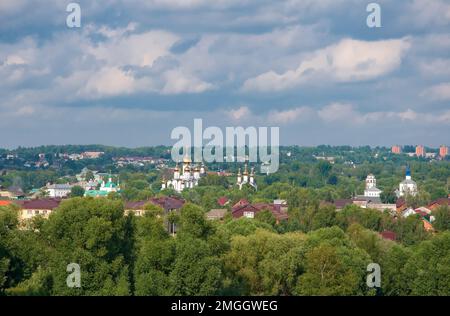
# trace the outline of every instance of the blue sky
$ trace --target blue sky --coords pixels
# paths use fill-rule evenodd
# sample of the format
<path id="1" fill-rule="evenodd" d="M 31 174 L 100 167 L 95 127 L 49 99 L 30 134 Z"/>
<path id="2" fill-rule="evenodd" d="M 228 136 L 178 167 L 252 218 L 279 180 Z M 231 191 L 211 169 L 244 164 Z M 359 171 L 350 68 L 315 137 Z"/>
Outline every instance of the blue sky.
<path id="1" fill-rule="evenodd" d="M 145 0 L 78 1 L 82 11 L 82 28 L 67 29 L 65 8 L 70 1 L 54 0 L 0 0 L 0 147 L 32 146 L 46 144 L 87 144 L 96 143 L 131 147 L 175 143 L 170 138 L 170 131 L 177 126 L 193 127 L 193 118 L 203 118 L 203 126 L 280 126 L 280 143 L 303 145 L 333 144 L 363 145 L 422 144 L 433 146 L 450 143 L 450 0 L 380 0 L 382 28 L 368 28 L 366 6 L 372 1 L 350 0 Z"/>

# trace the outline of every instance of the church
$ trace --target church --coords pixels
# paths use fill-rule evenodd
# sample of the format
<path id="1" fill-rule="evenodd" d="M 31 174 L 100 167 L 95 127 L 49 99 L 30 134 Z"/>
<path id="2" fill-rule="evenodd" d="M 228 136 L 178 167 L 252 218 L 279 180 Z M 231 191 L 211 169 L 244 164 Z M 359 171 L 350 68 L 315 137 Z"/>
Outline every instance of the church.
<path id="1" fill-rule="evenodd" d="M 383 190 L 378 189 L 377 186 L 377 182 L 376 178 L 373 174 L 369 174 L 366 178 L 365 182 L 365 186 L 364 195 L 357 195 L 355 198 L 360 201 L 369 201 L 373 203 L 381 203 L 381 199 L 380 198 L 382 191 Z"/>
<path id="2" fill-rule="evenodd" d="M 418 191 L 416 181 L 412 180 L 410 167 L 408 165 L 406 168 L 406 172 L 405 179 L 399 184 L 399 188 L 396 192 L 397 197 L 402 197 L 406 195 L 409 195 L 416 196 Z"/>
<path id="3" fill-rule="evenodd" d="M 205 168 L 203 164 L 199 167 L 200 166 L 192 166 L 192 160 L 187 156 L 183 157 L 183 162 L 181 170 L 180 170 L 178 162 L 173 173 L 173 178 L 167 181 L 166 182 L 164 178 L 161 189 L 173 189 L 180 193 L 185 189 L 193 188 L 198 185 L 200 178 L 206 175 Z"/>
<path id="4" fill-rule="evenodd" d="M 374 197 L 379 198 L 382 192 L 381 190 L 377 188 L 376 184 L 377 184 L 375 176 L 373 174 L 369 174 L 366 179 L 366 185 L 364 193 L 365 198 L 366 197 Z"/>
<path id="5" fill-rule="evenodd" d="M 241 170 L 239 167 L 237 178 L 237 183 L 236 183 L 239 188 L 241 191 L 243 186 L 248 185 L 252 187 L 256 190 L 257 190 L 257 185 L 255 179 L 255 177 L 254 168 L 251 168 L 251 172 L 249 174 L 247 163 L 246 163 L 244 168 L 244 172 L 242 173 L 241 174 Z"/>

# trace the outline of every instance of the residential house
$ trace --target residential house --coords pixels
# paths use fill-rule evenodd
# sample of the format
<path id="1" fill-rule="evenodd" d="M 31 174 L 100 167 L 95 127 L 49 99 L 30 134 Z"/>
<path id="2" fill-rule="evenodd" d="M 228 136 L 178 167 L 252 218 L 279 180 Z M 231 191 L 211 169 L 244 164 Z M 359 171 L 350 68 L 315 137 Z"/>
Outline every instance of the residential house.
<path id="1" fill-rule="evenodd" d="M 267 210 L 271 212 L 274 216 L 278 224 L 279 223 L 284 220 L 288 219 L 287 207 L 279 204 L 263 203 L 250 204 L 249 202 L 245 203 L 245 200 L 242 200 L 233 206 L 232 210 L 232 214 L 233 218 L 239 218 L 243 217 L 250 218 L 255 218 L 256 214 L 262 211 Z"/>
<path id="2" fill-rule="evenodd" d="M 46 189 L 47 193 L 50 198 L 64 198 L 68 196 L 71 193 L 72 185 L 68 184 L 47 184 Z"/>
<path id="3" fill-rule="evenodd" d="M 146 201 L 130 202 L 125 203 L 125 215 L 129 214 L 132 212 L 138 216 L 143 216 L 145 213 L 145 207 L 149 202 L 162 208 L 164 212 L 164 215 L 168 215 L 172 212 L 179 212 L 183 206 L 185 202 L 184 200 L 179 198 L 174 197 L 170 197 L 162 196 L 164 197 L 152 198 Z M 177 230 L 177 224 L 166 221 L 165 224 L 167 231 L 172 234 L 175 234 Z"/>
<path id="4" fill-rule="evenodd" d="M 448 198 L 440 198 L 431 202 L 427 207 L 429 210 L 433 211 L 442 206 L 449 206 L 450 204 L 450 197 L 446 197 Z"/>
<path id="5" fill-rule="evenodd" d="M 228 211 L 227 209 L 213 209 L 206 213 L 206 216 L 207 220 L 223 220 L 226 215 Z"/>
<path id="6" fill-rule="evenodd" d="M 53 199 L 45 199 L 29 200 L 19 201 L 15 204 L 18 204 L 20 208 L 19 219 L 21 222 L 32 219 L 34 217 L 40 215 L 45 218 L 48 218 L 51 213 L 58 207 L 61 201 L 60 199 Z"/>

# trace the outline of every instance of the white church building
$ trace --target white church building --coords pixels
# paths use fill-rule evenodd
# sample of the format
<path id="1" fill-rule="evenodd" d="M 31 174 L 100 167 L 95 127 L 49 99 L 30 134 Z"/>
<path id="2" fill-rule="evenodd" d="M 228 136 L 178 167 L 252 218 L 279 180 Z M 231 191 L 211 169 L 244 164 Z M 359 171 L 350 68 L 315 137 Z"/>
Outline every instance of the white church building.
<path id="1" fill-rule="evenodd" d="M 247 163 L 246 163 L 244 168 L 244 172 L 242 173 L 241 174 L 241 170 L 239 167 L 237 178 L 237 184 L 240 190 L 242 190 L 242 187 L 246 185 L 250 185 L 252 187 L 256 190 L 257 190 L 257 185 L 255 179 L 255 177 L 254 168 L 251 168 L 251 172 L 249 174 Z"/>
<path id="2" fill-rule="evenodd" d="M 382 192 L 382 190 L 381 190 L 376 187 L 377 183 L 376 177 L 372 174 L 369 174 L 366 179 L 365 182 L 366 184 L 364 192 L 364 196 L 367 197 L 374 197 L 379 198 Z"/>
<path id="3" fill-rule="evenodd" d="M 192 160 L 187 156 L 183 157 L 183 162 L 181 171 L 177 163 L 173 173 L 173 178 L 167 181 L 163 180 L 163 183 L 161 189 L 173 189 L 180 193 L 185 189 L 193 188 L 198 185 L 200 178 L 206 175 L 205 168 L 203 164 L 199 167 L 200 166 L 192 166 Z"/>
<path id="4" fill-rule="evenodd" d="M 407 166 L 406 171 L 405 180 L 404 180 L 399 184 L 399 188 L 396 192 L 397 197 L 402 197 L 408 194 L 409 195 L 416 196 L 418 191 L 416 182 L 412 179 L 411 175 L 411 171 L 409 166 Z"/>

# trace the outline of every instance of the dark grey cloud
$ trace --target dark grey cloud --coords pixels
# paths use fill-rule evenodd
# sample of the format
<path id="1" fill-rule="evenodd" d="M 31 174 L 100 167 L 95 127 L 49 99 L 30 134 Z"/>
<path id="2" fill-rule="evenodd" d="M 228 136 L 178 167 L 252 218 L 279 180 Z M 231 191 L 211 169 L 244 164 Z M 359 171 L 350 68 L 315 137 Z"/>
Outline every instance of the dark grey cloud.
<path id="1" fill-rule="evenodd" d="M 10 135 L 0 141 L 0 146 L 36 145 L 43 143 L 102 143 L 126 145 L 137 145 L 170 143 L 170 129 L 179 125 L 189 125 L 195 117 L 201 117 L 216 125 L 280 125 L 283 143 L 310 144 L 328 143 L 343 144 L 425 143 L 430 144 L 448 143 L 450 129 L 450 55 L 450 2 L 443 0 L 407 0 L 403 1 L 379 0 L 382 10 L 382 29 L 371 29 L 366 26 L 366 3 L 358 0 L 216 0 L 195 0 L 187 2 L 180 0 L 78 1 L 82 9 L 82 29 L 68 29 L 65 25 L 65 2 L 57 0 L 2 0 L 0 4 L 0 113 L 9 120 L 0 126 L 0 133 Z M 345 58 L 352 50 L 359 48 L 367 58 L 357 62 Z M 391 46 L 400 41 L 406 43 L 400 51 Z M 424 122 L 433 126 L 429 131 L 422 128 Z M 117 127 L 109 133 L 102 133 L 111 126 Z M 330 120 L 330 116 L 339 115 L 339 120 Z M 374 46 L 364 51 L 367 44 Z M 301 118 L 308 114 L 308 121 Z"/>

